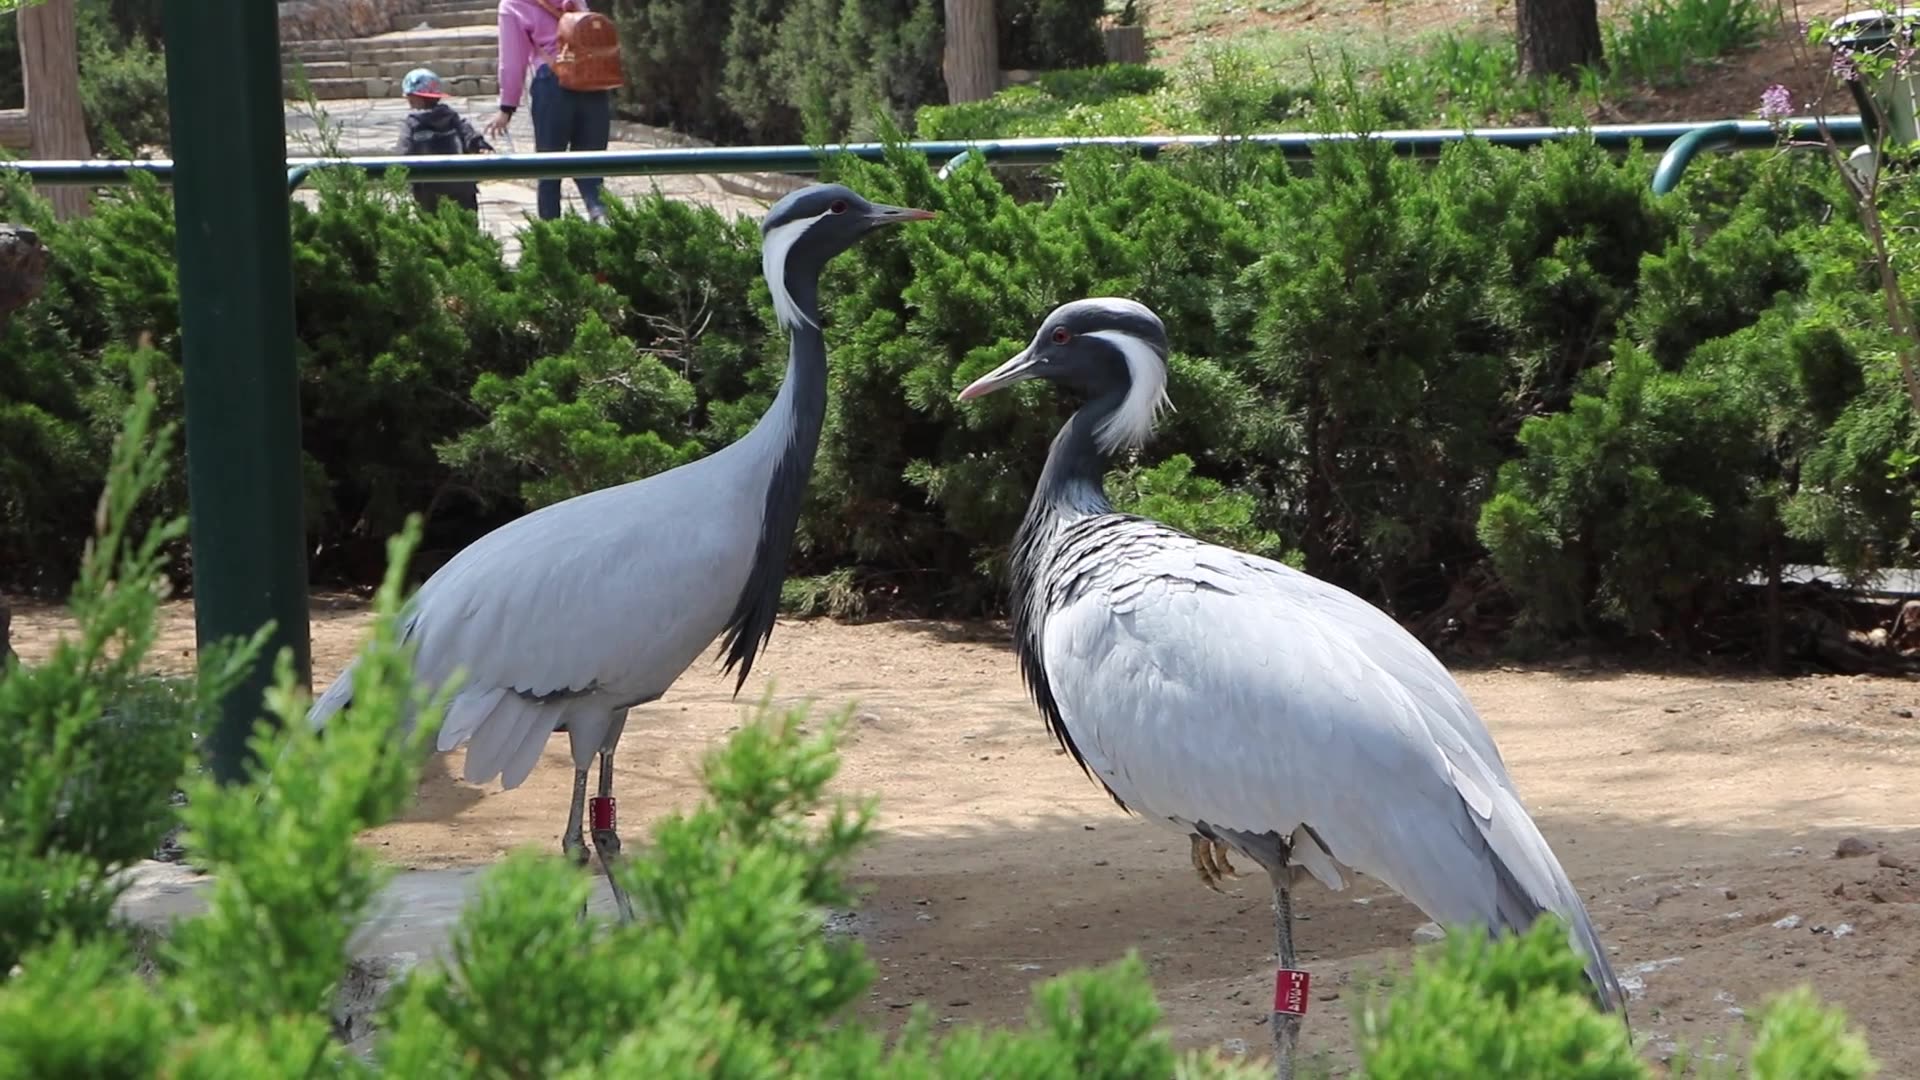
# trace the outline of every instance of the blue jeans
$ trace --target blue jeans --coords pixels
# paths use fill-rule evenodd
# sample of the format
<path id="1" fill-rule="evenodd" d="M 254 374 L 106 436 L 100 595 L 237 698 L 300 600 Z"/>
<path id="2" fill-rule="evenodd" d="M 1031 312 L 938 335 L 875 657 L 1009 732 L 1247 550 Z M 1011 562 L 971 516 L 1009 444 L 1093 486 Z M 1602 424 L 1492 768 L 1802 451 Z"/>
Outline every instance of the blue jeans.
<path id="1" fill-rule="evenodd" d="M 609 91 L 581 92 L 563 89 L 549 65 L 541 64 L 533 78 L 531 88 L 531 109 L 536 151 L 544 153 L 572 150 L 598 151 L 607 149 L 611 122 L 611 96 Z M 541 220 L 554 220 L 561 216 L 561 179 L 543 179 L 538 182 L 537 210 Z M 575 178 L 576 185 L 590 214 L 601 207 L 602 178 Z"/>

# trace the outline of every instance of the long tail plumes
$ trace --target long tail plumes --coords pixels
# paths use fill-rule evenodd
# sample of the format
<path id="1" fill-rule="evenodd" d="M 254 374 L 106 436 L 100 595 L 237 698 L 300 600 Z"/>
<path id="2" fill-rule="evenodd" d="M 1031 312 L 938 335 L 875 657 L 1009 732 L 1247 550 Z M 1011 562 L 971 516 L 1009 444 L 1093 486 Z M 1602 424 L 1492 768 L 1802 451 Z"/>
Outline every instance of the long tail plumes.
<path id="1" fill-rule="evenodd" d="M 315 729 L 324 727 L 330 717 L 348 705 L 352 699 L 354 665 L 349 665 L 312 704 L 307 715 L 308 724 Z"/>
<path id="2" fill-rule="evenodd" d="M 1585 957 L 1587 977 L 1600 1008 L 1624 1014 L 1627 999 L 1579 894 L 1530 817 L 1511 793 L 1503 789 L 1496 791 L 1493 818 L 1480 826 L 1488 847 L 1497 883 L 1492 923 L 1499 929 L 1526 932 L 1543 913 L 1552 913 L 1567 925 L 1572 943 Z"/>

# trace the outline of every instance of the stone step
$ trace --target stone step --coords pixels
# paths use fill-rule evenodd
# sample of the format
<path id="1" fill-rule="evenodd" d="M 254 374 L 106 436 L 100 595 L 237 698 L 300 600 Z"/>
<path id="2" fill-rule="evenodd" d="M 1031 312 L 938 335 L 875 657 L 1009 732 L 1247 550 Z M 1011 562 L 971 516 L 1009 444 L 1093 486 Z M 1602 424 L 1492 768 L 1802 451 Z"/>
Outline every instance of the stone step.
<path id="1" fill-rule="evenodd" d="M 331 1004 L 334 1032 L 356 1053 L 370 1053 L 378 1033 L 375 1028 L 387 995 L 407 973 L 422 966 L 443 970 L 457 961 L 456 942 L 460 922 L 485 885 L 486 868 L 458 868 L 439 870 L 401 870 L 388 879 L 368 907 L 348 945 L 347 969 Z M 152 935 L 143 945 L 144 958 L 158 958 L 180 922 L 205 915 L 214 879 L 181 865 L 144 861 L 120 873 L 126 887 L 113 904 L 116 915 Z M 861 936 L 872 949 L 872 924 L 862 912 L 828 908 L 822 912 L 822 935 L 830 940 Z M 616 908 L 604 875 L 594 873 L 587 901 L 588 917 L 598 923 L 614 923 Z"/>
<path id="2" fill-rule="evenodd" d="M 473 16 L 476 22 L 497 22 L 497 3 L 490 3 L 485 0 L 422 0 L 407 6 L 406 11 L 410 13 L 435 14 L 461 14 Z M 394 18 L 405 18 L 403 14 Z"/>
<path id="3" fill-rule="evenodd" d="M 389 76 L 310 78 L 309 83 L 315 97 L 320 100 L 398 97 L 403 71 Z M 498 78 L 490 74 L 484 76 L 474 75 L 443 77 L 443 83 L 448 94 L 458 97 L 498 98 Z M 284 85 L 283 92 L 290 98 L 300 94 L 297 85 L 289 79 Z"/>
<path id="4" fill-rule="evenodd" d="M 480 0 L 426 0 L 426 2 L 413 5 L 412 10 L 430 14 L 464 14 L 475 18 L 476 22 L 497 23 L 498 5 Z"/>
<path id="5" fill-rule="evenodd" d="M 374 65 L 384 68 L 400 65 L 403 69 L 424 65 L 439 70 L 443 67 L 450 69 L 473 64 L 497 65 L 497 50 L 492 47 L 463 46 L 456 48 L 373 48 L 305 53 L 283 57 L 283 70 L 291 71 L 297 66 L 311 66 L 317 63 L 349 63 L 357 66 Z"/>
<path id="6" fill-rule="evenodd" d="M 454 959 L 452 945 L 455 928 L 482 885 L 484 869 L 403 870 L 387 881 L 351 941 L 348 967 L 332 1006 L 335 1029 L 361 1053 L 371 1048 L 373 1027 L 387 993 L 404 974 L 423 963 L 443 965 Z M 176 864 L 143 862 L 122 873 L 128 888 L 115 903 L 116 913 L 155 936 L 154 946 L 163 946 L 178 922 L 205 914 L 212 878 Z M 613 920 L 615 907 L 604 877 L 595 874 L 587 907 L 592 918 Z M 833 913 L 841 922 L 854 926 L 848 914 Z"/>
<path id="7" fill-rule="evenodd" d="M 297 72 L 304 71 L 308 79 L 331 78 L 357 78 L 364 79 L 380 77 L 400 78 L 414 68 L 426 66 L 446 80 L 465 76 L 493 76 L 497 74 L 497 58 L 490 54 L 458 57 L 442 57 L 426 60 L 414 55 L 346 61 L 289 62 L 283 66 L 284 78 L 290 82 Z"/>
<path id="8" fill-rule="evenodd" d="M 287 64 L 283 66 L 283 77 L 288 86 L 292 87 L 296 74 L 302 74 L 311 81 L 351 78 L 357 75 L 351 63 L 345 60 L 306 62 L 298 64 Z"/>
<path id="9" fill-rule="evenodd" d="M 412 14 L 395 16 L 392 21 L 392 29 L 396 31 L 454 28 L 477 26 L 491 29 L 497 27 L 497 17 L 493 12 L 482 10 L 477 12 L 467 9 Z"/>
<path id="10" fill-rule="evenodd" d="M 398 31 L 357 39 L 321 39 L 283 43 L 282 55 L 316 59 L 337 59 L 368 52 L 389 51 L 411 51 L 423 53 L 451 53 L 480 49 L 491 51 L 497 47 L 497 27 L 490 24 L 419 31 Z"/>
<path id="11" fill-rule="evenodd" d="M 343 61 L 350 58 L 352 48 L 345 44 L 321 43 L 287 43 L 282 49 L 283 66 L 297 59 L 309 63 L 316 62 Z"/>

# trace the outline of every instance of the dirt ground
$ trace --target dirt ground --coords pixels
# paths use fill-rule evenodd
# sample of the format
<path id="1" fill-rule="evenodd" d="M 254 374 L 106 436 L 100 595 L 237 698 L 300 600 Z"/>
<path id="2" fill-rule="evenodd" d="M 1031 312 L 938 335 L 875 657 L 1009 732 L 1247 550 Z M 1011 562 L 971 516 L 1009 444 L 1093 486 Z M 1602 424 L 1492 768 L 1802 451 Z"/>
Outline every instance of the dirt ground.
<path id="1" fill-rule="evenodd" d="M 1846 677 L 1779 679 L 1634 673 L 1578 663 L 1553 670 L 1465 670 L 1459 678 L 1488 721 L 1536 818 L 1581 888 L 1620 973 L 1637 992 L 1631 1017 L 1652 1061 L 1676 1044 L 1737 1055 L 1747 1042 L 1741 1018 L 1774 993 L 1806 981 L 1864 1026 L 1887 1077 L 1920 1077 L 1920 719 L 1920 682 Z M 1001 626 L 906 622 L 857 626 L 783 621 L 742 697 L 855 706 L 841 787 L 880 796 L 880 835 L 856 873 L 868 896 L 859 925 L 881 975 L 863 1011 L 882 1024 L 904 1021 L 908 1004 L 924 1000 L 944 1022 L 1010 1024 L 1024 1017 L 1031 981 L 1138 949 L 1147 959 L 1179 1044 L 1265 1055 L 1273 960 L 1268 891 L 1256 875 L 1225 896 L 1204 890 L 1189 869 L 1185 838 L 1124 816 L 1054 745 L 1024 694 Z M 557 846 L 571 776 L 564 736 L 556 736 L 534 776 L 512 793 L 457 783 L 458 752 L 430 766 L 413 813 L 366 838 L 402 866 L 485 865 L 516 845 Z M 1306 883 L 1296 897 L 1297 943 L 1314 974 L 1314 1005 L 1301 1044 L 1343 1068 L 1351 1063 L 1350 1009 L 1372 975 L 1406 965 L 1422 915 L 1368 879 L 1339 895 Z M 742 713 L 716 668 L 695 668 L 662 703 L 636 712 L 616 758 L 623 830 L 636 842 L 654 817 L 695 800 L 698 755 L 736 726 Z M 364 620 L 355 603 L 318 599 L 314 627 L 315 680 L 330 681 L 357 645 Z M 47 607 L 15 606 L 14 645 L 28 663 L 43 655 L 64 622 Z M 191 608 L 174 603 L 156 661 L 175 670 L 191 664 Z M 1855 858 L 1835 855 L 1848 836 L 1875 849 Z"/>

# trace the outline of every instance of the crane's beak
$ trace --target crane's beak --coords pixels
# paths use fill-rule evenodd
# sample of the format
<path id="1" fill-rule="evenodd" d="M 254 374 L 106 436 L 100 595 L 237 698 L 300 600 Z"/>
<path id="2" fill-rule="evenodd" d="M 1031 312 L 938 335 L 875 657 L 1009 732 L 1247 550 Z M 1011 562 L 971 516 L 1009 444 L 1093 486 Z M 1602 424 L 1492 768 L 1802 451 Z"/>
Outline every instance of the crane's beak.
<path id="1" fill-rule="evenodd" d="M 937 216 L 935 212 L 920 209 L 879 204 L 873 204 L 868 216 L 870 221 L 876 226 L 898 224 L 910 221 L 933 219 Z"/>
<path id="2" fill-rule="evenodd" d="M 1034 377 L 1033 370 L 1037 363 L 1030 348 L 1018 354 L 990 372 L 971 383 L 959 393 L 958 399 L 962 401 L 975 399 L 1014 383 Z"/>

